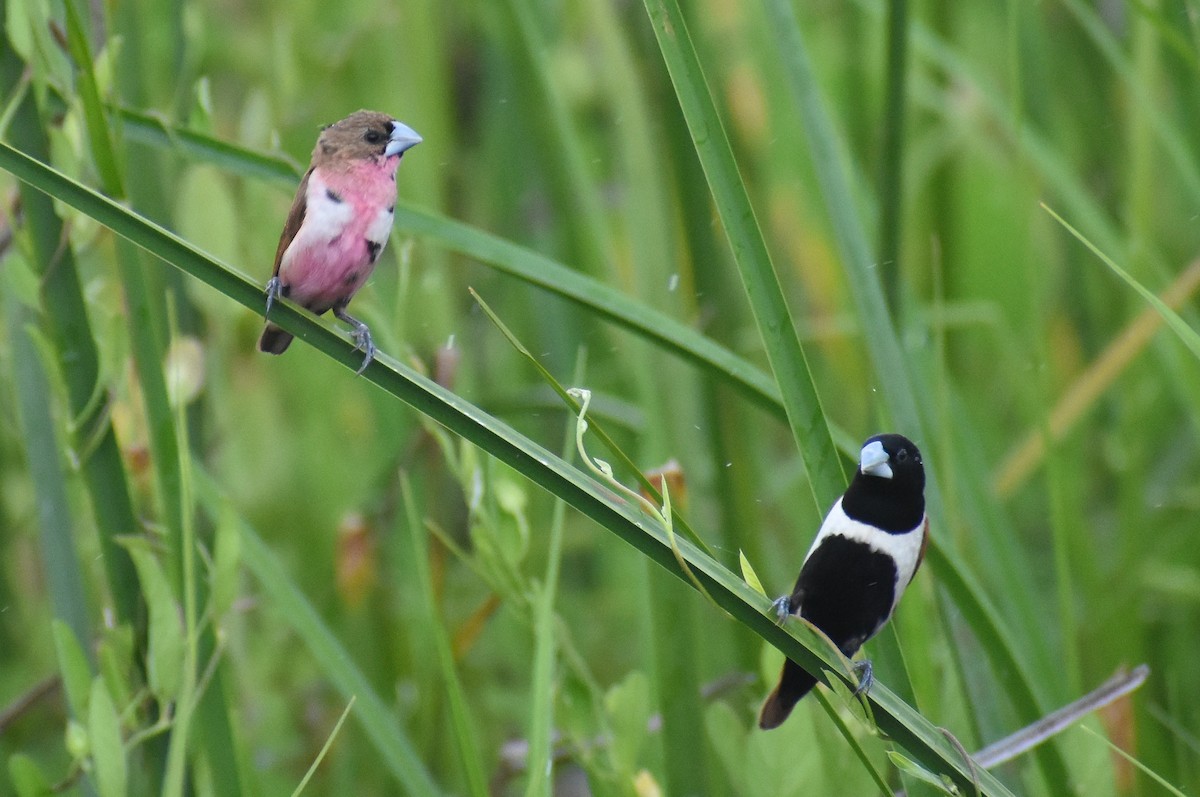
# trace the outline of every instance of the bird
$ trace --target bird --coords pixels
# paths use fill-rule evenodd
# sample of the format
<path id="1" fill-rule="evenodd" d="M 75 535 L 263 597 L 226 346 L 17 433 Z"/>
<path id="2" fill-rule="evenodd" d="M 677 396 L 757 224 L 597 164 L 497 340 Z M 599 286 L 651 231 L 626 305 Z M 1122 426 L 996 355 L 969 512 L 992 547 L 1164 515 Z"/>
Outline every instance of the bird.
<path id="1" fill-rule="evenodd" d="M 413 129 L 384 113 L 360 110 L 322 129 L 312 153 L 311 162 L 299 185 L 278 244 L 272 276 L 266 287 L 266 319 L 275 301 L 285 297 L 319 316 L 331 309 L 337 318 L 351 325 L 355 348 L 366 355 L 357 373 L 362 374 L 377 352 L 368 325 L 346 313 L 348 303 L 371 275 L 392 229 L 397 192 L 395 175 L 403 154 L 423 140 Z M 294 336 L 268 320 L 257 346 L 260 351 L 278 355 L 286 351 Z"/>
<path id="2" fill-rule="evenodd" d="M 845 493 L 835 502 L 825 518 L 807 554 L 792 593 L 780 598 L 773 604 L 780 622 L 794 614 L 816 625 L 849 659 L 886 624 L 923 560 L 929 532 L 924 496 L 925 474 L 920 451 L 912 441 L 899 434 L 881 434 L 868 438 L 861 448 L 858 467 Z M 797 703 L 818 683 L 816 678 L 788 658 L 784 663 L 778 684 L 763 704 L 758 725 L 765 730 L 781 726 Z M 856 695 L 868 691 L 873 680 L 869 659 L 855 664 L 855 670 L 860 679 Z"/>

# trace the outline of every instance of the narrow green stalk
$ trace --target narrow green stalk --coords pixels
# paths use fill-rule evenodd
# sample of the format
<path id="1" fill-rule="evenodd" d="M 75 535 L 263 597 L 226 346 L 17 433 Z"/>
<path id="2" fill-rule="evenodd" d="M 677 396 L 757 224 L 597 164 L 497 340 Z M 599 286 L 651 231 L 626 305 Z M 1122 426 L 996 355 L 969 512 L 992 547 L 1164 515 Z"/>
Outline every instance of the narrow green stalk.
<path id="1" fill-rule="evenodd" d="M 532 78 L 540 112 L 546 114 L 554 137 L 545 153 L 546 157 L 558 163 L 547 174 L 562 185 L 555 187 L 571 209 L 564 223 L 574 231 L 573 236 L 583 257 L 585 268 L 596 274 L 606 273 L 612 260 L 605 216 L 598 194 L 596 182 L 589 173 L 586 158 L 580 143 L 582 138 L 574 129 L 565 98 L 553 78 L 555 74 L 549 60 L 549 46 L 541 29 L 542 21 L 535 12 L 533 0 L 506 0 L 520 45 L 530 64 L 529 74 Z"/>
<path id="2" fill-rule="evenodd" d="M 887 55 L 884 78 L 885 102 L 881 130 L 881 151 L 879 197 L 879 262 L 888 304 L 893 314 L 898 317 L 901 309 L 899 302 L 900 296 L 901 256 L 904 187 L 903 180 L 903 167 L 905 155 L 905 120 L 907 100 L 907 84 L 908 0 L 888 0 Z"/>
<path id="3" fill-rule="evenodd" d="M 708 182 L 776 379 L 779 385 L 792 433 L 807 468 L 812 518 L 819 518 L 845 488 L 846 480 L 811 373 L 775 270 L 709 90 L 680 8 L 676 0 L 645 0 L 646 8 Z"/>
<path id="4" fill-rule="evenodd" d="M 564 388 L 547 368 L 529 350 L 516 336 L 483 298 L 473 289 L 467 289 L 480 307 L 510 344 L 533 365 L 543 379 L 562 400 L 570 412 L 581 419 L 586 413 L 586 408 L 581 400 L 581 390 L 577 388 Z M 602 427 L 593 420 L 588 420 L 585 426 L 623 467 L 633 474 L 640 487 L 656 501 L 661 501 L 663 497 L 656 486 Z M 713 555 L 711 548 L 698 535 L 682 515 L 672 514 L 672 523 L 678 525 L 682 533 L 695 545 L 709 555 Z M 632 491 L 620 486 L 623 490 L 639 500 L 651 515 L 657 514 L 657 506 L 639 497 Z M 611 472 L 607 476 L 613 478 Z"/>
<path id="5" fill-rule="evenodd" d="M 545 575 L 535 598 L 533 610 L 534 652 L 532 678 L 528 753 L 526 759 L 527 780 L 525 797 L 550 797 L 553 783 L 553 742 L 554 702 L 558 680 L 556 662 L 558 643 L 555 607 L 561 567 L 563 536 L 567 505 L 562 501 L 555 501 L 550 523 Z M 576 445 L 576 421 L 568 417 L 561 451 L 563 459 L 569 462 Z M 584 357 L 582 352 L 577 359 L 573 381 L 582 381 L 584 373 Z"/>
<path id="6" fill-rule="evenodd" d="M 808 133 L 806 140 L 832 223 L 836 245 L 848 278 L 847 282 L 874 371 L 880 383 L 883 404 L 894 427 L 917 440 L 927 439 L 907 356 L 901 347 L 877 272 L 864 227 L 850 187 L 847 160 L 823 101 L 798 21 L 789 0 L 764 0 L 785 68 L 785 76 Z M 932 509 L 940 516 L 940 501 L 931 464 L 927 463 Z"/>
<path id="7" fill-rule="evenodd" d="M 42 369 L 43 360 L 32 339 L 36 333 L 32 314 L 21 304 L 12 291 L 5 289 L 4 313 L 8 323 L 8 336 L 13 348 L 13 383 L 20 410 L 20 423 L 29 473 L 36 495 L 41 558 L 54 615 L 64 621 L 90 654 L 93 646 L 86 643 L 92 636 L 82 573 L 73 535 L 76 524 L 71 512 L 65 473 L 62 464 L 62 443 L 57 434 L 50 386 Z"/>
<path id="8" fill-rule="evenodd" d="M 356 707 L 353 717 L 377 751 L 383 764 L 406 793 L 420 797 L 433 797 L 442 793 L 415 752 L 393 709 L 383 702 L 345 648 L 332 633 L 318 612 L 290 577 L 275 554 L 249 524 L 239 519 L 234 521 L 240 538 L 242 562 L 258 583 L 264 600 L 274 607 L 277 616 L 286 620 L 326 676 L 345 699 L 357 698 Z M 237 517 L 228 499 L 200 463 L 194 463 L 193 476 L 195 489 L 201 508 L 213 523 Z"/>
<path id="9" fill-rule="evenodd" d="M 326 756 L 346 719 L 349 715 L 357 698 L 351 697 L 335 725 L 326 739 L 320 750 L 302 779 L 293 792 L 291 797 L 299 797 Z"/>
<path id="10" fill-rule="evenodd" d="M 427 625 L 432 637 L 450 707 L 451 717 L 461 765 L 469 793 L 477 797 L 488 797 L 488 785 L 481 752 L 464 690 L 460 679 L 445 622 L 437 606 L 437 597 L 430 572 L 429 553 L 425 529 L 420 520 L 419 510 L 406 474 L 401 473 L 401 494 L 405 510 L 406 535 L 410 542 L 410 550 L 424 603 Z"/>
<path id="11" fill-rule="evenodd" d="M 78 277 L 73 252 L 50 197 L 24 183 L 20 189 L 34 266 L 41 280 L 45 315 L 44 327 L 60 362 L 70 362 L 72 367 L 62 370 L 74 432 L 72 441 L 95 440 L 89 454 L 80 464 L 101 540 L 108 586 L 119 620 L 132 622 L 136 619 L 139 596 L 137 575 L 128 554 L 114 541 L 119 535 L 133 533 L 140 525 L 134 513 L 121 456 L 109 418 L 107 401 L 94 402 L 100 377 L 98 357 Z M 48 142 L 34 103 L 34 93 L 27 94 L 14 112 L 10 133 L 12 142 L 43 161 L 48 156 Z M 0 82 L 20 74 L 22 67 L 9 47 L 0 48 Z"/>

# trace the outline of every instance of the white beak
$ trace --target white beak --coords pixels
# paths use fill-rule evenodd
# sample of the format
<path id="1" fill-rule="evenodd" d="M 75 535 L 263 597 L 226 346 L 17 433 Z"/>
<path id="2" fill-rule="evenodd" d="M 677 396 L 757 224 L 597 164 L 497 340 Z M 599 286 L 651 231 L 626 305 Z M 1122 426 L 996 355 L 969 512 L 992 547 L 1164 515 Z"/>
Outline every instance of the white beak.
<path id="1" fill-rule="evenodd" d="M 865 475 L 871 475 L 888 479 L 893 478 L 893 473 L 889 465 L 889 456 L 880 441 L 872 441 L 863 447 L 860 454 L 860 471 Z"/>
<path id="2" fill-rule="evenodd" d="M 393 121 L 388 144 L 385 150 L 385 156 L 399 155 L 424 140 L 411 128 L 401 122 Z"/>

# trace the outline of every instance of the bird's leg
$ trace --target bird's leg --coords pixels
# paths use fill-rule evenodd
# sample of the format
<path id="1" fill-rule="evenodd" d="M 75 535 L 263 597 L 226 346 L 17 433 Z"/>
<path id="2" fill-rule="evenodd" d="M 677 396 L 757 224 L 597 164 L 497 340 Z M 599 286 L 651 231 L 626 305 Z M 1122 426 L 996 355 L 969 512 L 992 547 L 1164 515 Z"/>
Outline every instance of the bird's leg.
<path id="1" fill-rule="evenodd" d="M 863 659 L 853 663 L 852 668 L 859 681 L 859 683 L 852 695 L 857 698 L 861 695 L 866 695 L 873 684 L 873 667 L 870 659 Z"/>
<path id="2" fill-rule="evenodd" d="M 270 311 L 273 304 L 276 299 L 283 295 L 282 286 L 278 276 L 273 276 L 268 283 L 266 287 L 266 309 L 263 317 L 269 316 Z"/>
<path id="3" fill-rule="evenodd" d="M 777 620 L 777 624 L 782 625 L 792 613 L 791 604 L 791 595 L 783 595 L 778 598 L 772 603 L 772 607 L 776 615 Z"/>
<path id="4" fill-rule="evenodd" d="M 373 359 L 376 351 L 368 326 L 364 323 L 346 313 L 344 306 L 334 306 L 333 311 L 335 317 L 353 326 L 352 337 L 355 343 L 355 350 L 364 351 L 365 357 L 361 366 L 355 374 L 360 376 Z"/>

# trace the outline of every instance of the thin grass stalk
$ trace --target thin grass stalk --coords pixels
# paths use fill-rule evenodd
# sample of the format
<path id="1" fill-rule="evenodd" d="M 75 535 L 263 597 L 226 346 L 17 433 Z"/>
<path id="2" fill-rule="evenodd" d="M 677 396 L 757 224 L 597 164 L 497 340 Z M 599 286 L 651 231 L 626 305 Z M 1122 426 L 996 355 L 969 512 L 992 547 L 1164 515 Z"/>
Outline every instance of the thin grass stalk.
<path id="1" fill-rule="evenodd" d="M 79 559 L 73 536 L 76 524 L 72 515 L 62 457 L 62 443 L 58 436 L 51 389 L 43 369 L 43 354 L 50 355 L 52 351 L 39 352 L 32 337 L 39 334 L 33 314 L 19 302 L 12 291 L 5 290 L 4 308 L 13 354 L 12 382 L 20 410 L 20 424 L 30 478 L 35 490 L 41 558 L 54 616 L 66 622 L 77 639 L 84 641 L 91 639 L 90 616 Z M 84 644 L 90 656 L 92 646 Z"/>
<path id="2" fill-rule="evenodd" d="M 535 13 L 536 0 L 506 0 L 520 47 L 527 59 L 540 112 L 546 114 L 554 139 L 544 154 L 557 163 L 547 173 L 564 202 L 563 207 L 571 208 L 564 221 L 571 230 L 577 249 L 582 255 L 585 268 L 593 274 L 609 274 L 613 260 L 605 216 L 594 179 L 590 176 L 582 144 L 568 111 L 567 102 L 554 77 L 555 72 L 549 57 L 550 45 L 542 30 L 546 14 Z"/>
<path id="3" fill-rule="evenodd" d="M 887 56 L 884 76 L 885 96 L 881 131 L 879 175 L 879 238 L 878 261 L 883 278 L 885 296 L 892 313 L 898 318 L 901 308 L 899 301 L 900 285 L 904 186 L 903 181 L 903 167 L 905 156 L 905 122 L 907 99 L 907 84 L 908 0 L 888 0 L 887 35 Z"/>
<path id="4" fill-rule="evenodd" d="M 215 654 L 217 647 L 211 627 L 196 630 L 196 605 L 207 597 L 207 584 L 187 570 L 194 556 L 195 541 L 186 539 L 194 530 L 192 511 L 187 501 L 183 473 L 186 457 L 181 455 L 180 436 L 186 441 L 186 417 L 172 408 L 164 376 L 166 316 L 164 294 L 150 291 L 142 252 L 122 237 L 117 240 L 117 262 L 125 293 L 130 343 L 146 413 L 155 476 L 157 504 L 171 552 L 168 571 L 188 613 L 189 640 L 186 682 L 194 687 L 197 663 Z M 105 192 L 118 201 L 126 197 L 123 169 L 116 151 L 120 133 L 112 128 L 94 71 L 91 49 L 76 6 L 79 0 L 69 0 L 65 6 L 69 47 L 79 75 L 80 97 L 92 152 Z M 187 728 L 187 722 L 177 722 L 172 734 L 181 733 L 183 738 L 171 741 L 167 761 L 187 753 L 186 735 L 195 732 L 209 757 L 214 784 L 223 794 L 235 797 L 244 791 L 223 689 L 216 688 L 197 693 L 197 706 L 186 705 L 190 696 L 181 701 L 181 719 L 194 720 L 197 729 Z M 219 673 L 215 685 L 222 686 Z"/>
<path id="5" fill-rule="evenodd" d="M 800 343 L 775 270 L 709 90 L 678 3 L 673 0 L 645 0 L 646 8 L 719 214 L 783 400 L 791 430 L 806 467 L 812 500 L 811 516 L 817 520 L 845 489 L 846 480 L 804 351 Z"/>
<path id="6" fill-rule="evenodd" d="M 542 583 L 536 593 L 533 606 L 534 651 L 532 672 L 528 754 L 526 760 L 527 782 L 524 797 L 551 797 L 553 781 L 553 748 L 554 702 L 558 680 L 558 639 L 555 608 L 561 566 L 564 528 L 567 504 L 556 500 L 550 521 L 546 568 Z M 562 451 L 563 460 L 570 462 L 575 448 L 575 420 L 569 417 L 565 430 Z M 583 359 L 581 355 L 576 366 L 574 382 L 582 381 Z"/>
<path id="7" fill-rule="evenodd" d="M 392 708 L 383 701 L 342 644 L 334 635 L 316 609 L 291 578 L 277 557 L 252 526 L 240 519 L 217 483 L 198 462 L 194 464 L 192 475 L 199 506 L 212 522 L 234 522 L 240 539 L 242 561 L 262 590 L 262 598 L 275 608 L 277 616 L 286 620 L 326 676 L 345 699 L 356 698 L 355 708 L 352 716 L 379 754 L 384 766 L 407 793 L 416 797 L 435 797 L 442 793 L 418 756 Z"/>
<path id="8" fill-rule="evenodd" d="M 883 397 L 882 409 L 889 415 L 892 426 L 919 440 L 927 440 L 907 357 L 901 347 L 875 266 L 864 225 L 852 194 L 848 177 L 848 159 L 839 141 L 813 72 L 798 20 L 788 0 L 764 0 L 770 24 L 777 37 L 777 45 L 784 63 L 786 81 L 807 130 L 806 141 L 829 213 L 836 246 L 847 275 L 847 281 L 858 321 Z M 931 487 L 930 502 L 935 515 L 940 515 L 940 498 L 937 494 L 934 467 L 927 463 Z"/>
<path id="9" fill-rule="evenodd" d="M 401 473 L 401 497 L 404 505 L 403 522 L 423 600 L 427 626 L 432 637 L 442 679 L 441 683 L 447 694 L 453 730 L 461 767 L 468 792 L 476 797 L 487 797 L 489 792 L 482 756 L 471 715 L 446 629 L 446 624 L 438 608 L 437 597 L 430 569 L 430 557 L 425 529 L 420 519 L 419 509 L 407 477 Z"/>
<path id="10" fill-rule="evenodd" d="M 108 401 L 95 399 L 100 375 L 98 358 L 68 237 L 49 196 L 24 184 L 20 188 L 35 270 L 42 279 L 42 297 L 45 313 L 44 328 L 60 361 L 72 364 L 61 372 L 67 388 L 67 407 L 72 417 L 73 443 L 94 439 L 95 445 L 79 465 L 91 498 L 92 510 L 99 533 L 108 587 L 119 621 L 137 622 L 139 595 L 137 574 L 127 553 L 114 541 L 119 535 L 133 533 L 140 525 L 134 512 L 121 455 L 110 423 Z M 33 93 L 27 94 L 14 113 L 9 133 L 14 144 L 43 160 L 48 156 L 48 142 L 35 106 Z M 10 48 L 0 48 L 0 83 L 6 77 L 16 78 L 24 68 Z M 0 0 L 0 39 L 3 35 L 3 4 Z"/>

